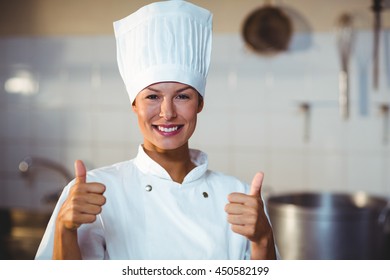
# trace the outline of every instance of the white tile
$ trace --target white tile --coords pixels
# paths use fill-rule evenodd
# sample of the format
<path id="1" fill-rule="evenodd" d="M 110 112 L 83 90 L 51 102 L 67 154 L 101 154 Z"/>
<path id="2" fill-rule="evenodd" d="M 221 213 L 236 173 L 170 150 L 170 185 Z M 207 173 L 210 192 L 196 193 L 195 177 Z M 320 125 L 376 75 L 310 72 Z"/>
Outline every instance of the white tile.
<path id="1" fill-rule="evenodd" d="M 98 151 L 96 148 L 96 144 L 91 144 L 88 142 L 68 142 L 64 149 L 64 154 L 63 165 L 68 168 L 71 172 L 74 171 L 74 161 L 80 159 L 78 160 L 83 160 L 87 169 L 92 169 L 97 167 L 94 162 L 94 156 Z"/>
<path id="2" fill-rule="evenodd" d="M 387 146 L 387 151 L 385 154 L 385 156 L 382 164 L 384 165 L 382 167 L 384 171 L 383 185 L 383 189 L 381 194 L 387 197 L 388 198 L 390 198 L 390 172 L 386 172 L 389 170 L 390 170 L 390 148 L 388 147 Z"/>
<path id="3" fill-rule="evenodd" d="M 382 121 L 379 117 L 364 118 L 360 117 L 356 117 L 349 121 L 348 134 L 348 150 L 354 150 L 354 149 L 371 151 L 375 150 L 383 145 L 383 132 Z"/>
<path id="4" fill-rule="evenodd" d="M 93 119 L 94 125 L 96 132 L 94 141 L 114 143 L 123 142 L 127 143 L 131 141 L 136 138 L 139 139 L 140 133 L 138 129 L 138 125 L 135 120 L 136 119 L 131 117 L 133 113 L 129 111 L 113 111 L 103 111 L 94 113 Z"/>
<path id="5" fill-rule="evenodd" d="M 332 150 L 317 150 L 313 149 L 308 151 L 306 166 L 307 183 L 310 191 L 339 192 L 348 191 L 347 168 L 347 159 L 345 154 L 336 152 Z"/>
<path id="6" fill-rule="evenodd" d="M 90 38 L 86 37 L 75 37 L 73 38 L 71 37 L 61 41 L 62 44 L 59 53 L 59 62 L 64 65 L 71 66 L 89 65 L 93 62 L 92 51 L 91 51 L 94 47 L 93 42 Z"/>
<path id="7" fill-rule="evenodd" d="M 62 128 L 63 133 L 66 141 L 82 141 L 82 142 L 94 140 L 96 136 L 96 131 L 94 131 L 95 125 L 98 125 L 97 121 L 94 119 L 94 115 L 89 111 L 84 109 L 85 110 L 71 110 L 65 111 L 64 120 L 64 124 Z"/>
<path id="8" fill-rule="evenodd" d="M 302 151 L 284 150 L 279 149 L 277 150 L 273 150 L 270 154 L 268 178 L 269 185 L 274 193 L 285 192 L 300 191 L 305 190 L 309 188 L 307 180 L 307 173 L 308 161 L 307 156 L 302 153 Z"/>
<path id="9" fill-rule="evenodd" d="M 8 110 L 5 112 L 6 116 L 5 115 L 6 127 L 2 133 L 5 133 L 5 138 L 12 139 L 29 139 L 32 137 L 33 129 L 33 119 L 32 114 L 30 110 L 18 110 L 16 107 L 15 110 Z"/>
<path id="10" fill-rule="evenodd" d="M 389 169 L 385 169 L 387 164 L 384 164 L 387 160 L 385 155 L 377 153 L 357 153 L 353 154 L 349 154 L 347 163 L 348 189 L 352 191 L 365 191 L 372 194 L 380 194 L 384 192 L 386 188 L 384 184 L 386 175 L 389 171 Z"/>
<path id="11" fill-rule="evenodd" d="M 247 149 L 237 149 L 234 154 L 234 162 L 233 160 L 234 168 L 234 172 L 235 176 L 244 181 L 250 184 L 255 174 L 260 171 L 264 172 L 265 174 L 264 186 L 268 185 L 269 164 L 267 166 L 267 158 L 266 151 L 261 149 L 256 149 L 251 148 Z"/>
<path id="12" fill-rule="evenodd" d="M 0 110 L 0 135 L 1 139 L 5 139 L 9 136 L 8 129 L 8 122 L 9 114 L 8 110 L 2 110 L 4 109 Z"/>
<path id="13" fill-rule="evenodd" d="M 21 180 L 9 180 L 7 184 L 7 195 L 4 204 L 5 207 L 28 208 L 32 208 L 36 203 L 33 198 L 34 194 L 34 190 L 32 187 L 32 183 L 27 182 L 27 183 Z"/>
<path id="14" fill-rule="evenodd" d="M 132 159 L 136 156 L 138 149 L 138 145 L 100 145 L 97 147 L 97 151 L 94 157 L 94 164 L 100 167 L 105 166 Z"/>
<path id="15" fill-rule="evenodd" d="M 233 154 L 228 152 L 227 151 L 223 149 L 219 149 L 214 147 L 215 148 L 206 148 L 202 150 L 208 154 L 209 162 L 209 169 L 219 172 L 223 172 L 222 173 L 234 175 L 234 165 L 233 160 L 234 162 Z"/>
<path id="16" fill-rule="evenodd" d="M 68 88 L 69 80 L 66 78 L 62 77 L 61 70 L 56 70 L 56 72 L 48 74 L 43 72 L 40 76 L 39 85 L 39 91 L 32 101 L 32 106 L 37 109 L 46 109 L 59 110 L 65 107 L 69 101 L 69 92 Z"/>
<path id="17" fill-rule="evenodd" d="M 120 77 L 119 72 L 118 72 L 111 68 L 106 69 L 101 69 L 101 85 L 99 89 L 94 90 L 92 95 L 99 107 L 114 107 L 123 110 L 130 110 L 131 106 L 129 98 L 124 84 Z"/>
<path id="18" fill-rule="evenodd" d="M 64 132 L 64 123 L 63 112 L 56 110 L 35 110 L 31 112 L 32 136 L 35 141 L 40 141 L 44 142 L 53 141 L 61 141 L 64 137 L 65 133 Z"/>
<path id="19" fill-rule="evenodd" d="M 264 147 L 270 144 L 269 140 L 269 131 L 267 131 L 268 125 L 268 114 L 260 112 L 244 112 L 242 113 L 232 114 L 230 120 L 231 118 L 231 137 L 232 145 L 241 148 L 241 147 L 246 149 L 251 148 L 257 148 Z"/>
<path id="20" fill-rule="evenodd" d="M 10 38 L 5 42 L 6 46 L 6 63 L 9 65 L 15 65 L 19 64 L 26 65 L 31 65 L 32 60 L 34 56 L 34 39 L 27 37 L 16 37 L 14 38 Z"/>
<path id="21" fill-rule="evenodd" d="M 269 140 L 268 145 L 274 149 L 281 148 L 288 148 L 293 149 L 302 147 L 304 143 L 305 132 L 304 125 L 304 116 L 300 116 L 297 112 L 290 112 L 289 115 L 287 111 L 285 114 L 277 113 L 268 114 L 265 125 L 266 129 L 265 133 L 266 133 Z"/>
<path id="22" fill-rule="evenodd" d="M 197 145 L 204 145 L 200 143 L 204 143 L 210 147 L 222 147 L 226 149 L 232 145 L 232 126 L 232 121 L 229 115 L 216 112 L 201 112 L 198 116 L 198 122 L 196 130 L 191 140 Z"/>
<path id="23" fill-rule="evenodd" d="M 310 146 L 319 149 L 334 150 L 338 150 L 346 148 L 346 141 L 345 136 L 347 136 L 346 132 L 349 126 L 349 122 L 343 122 L 340 118 L 340 116 L 338 108 L 333 107 L 323 108 L 314 106 L 311 110 L 310 121 Z"/>
<path id="24" fill-rule="evenodd" d="M 6 166 L 4 171 L 17 175 L 19 174 L 19 165 L 22 160 L 27 156 L 30 156 L 32 151 L 31 146 L 32 145 L 27 142 L 13 141 L 15 142 L 7 142 L 5 158 Z"/>
<path id="25" fill-rule="evenodd" d="M 117 62 L 116 53 L 116 43 L 114 37 L 110 35 L 105 36 L 105 35 L 101 36 L 91 36 L 89 39 L 92 47 L 88 50 L 91 54 L 92 60 L 97 63 L 104 65 L 115 65 L 115 67 Z M 119 75 L 119 70 L 118 73 Z"/>

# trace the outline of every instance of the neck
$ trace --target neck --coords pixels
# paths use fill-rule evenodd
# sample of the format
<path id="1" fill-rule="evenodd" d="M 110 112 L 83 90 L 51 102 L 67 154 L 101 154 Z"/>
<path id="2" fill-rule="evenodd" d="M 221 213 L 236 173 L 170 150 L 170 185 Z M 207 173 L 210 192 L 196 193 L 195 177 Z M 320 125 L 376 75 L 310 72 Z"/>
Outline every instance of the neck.
<path id="1" fill-rule="evenodd" d="M 190 171 L 196 167 L 194 163 L 191 161 L 190 156 L 188 145 L 185 145 L 177 149 L 172 150 L 150 149 L 144 145 L 143 147 L 146 154 L 165 169 L 168 173 L 172 179 L 174 181 L 178 183 L 182 183 L 185 177 Z"/>

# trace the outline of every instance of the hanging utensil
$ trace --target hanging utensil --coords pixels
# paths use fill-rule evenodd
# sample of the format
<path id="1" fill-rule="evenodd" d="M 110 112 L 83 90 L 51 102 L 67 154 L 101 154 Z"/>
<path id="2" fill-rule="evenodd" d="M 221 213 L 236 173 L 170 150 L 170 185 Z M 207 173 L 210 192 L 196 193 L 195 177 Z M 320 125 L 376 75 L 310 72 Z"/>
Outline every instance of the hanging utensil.
<path id="1" fill-rule="evenodd" d="M 390 105 L 388 104 L 384 103 L 379 105 L 380 112 L 383 118 L 383 145 L 387 145 L 388 144 L 389 136 L 389 123 Z"/>
<path id="2" fill-rule="evenodd" d="M 270 4 L 273 1 L 267 0 L 265 5 L 255 10 L 245 19 L 242 32 L 244 40 L 249 48 L 261 55 L 273 55 L 287 50 L 290 42 L 293 31 L 291 20 L 283 10 L 275 5 Z"/>
<path id="3" fill-rule="evenodd" d="M 352 47 L 353 39 L 353 20 L 351 14 L 344 13 L 339 17 L 338 22 L 338 26 L 337 43 L 339 51 L 340 57 L 341 66 L 341 70 L 339 74 L 339 102 L 340 114 L 343 119 L 348 119 L 349 115 L 349 61 Z"/>
<path id="4" fill-rule="evenodd" d="M 374 40 L 373 61 L 373 83 L 374 89 L 378 90 L 379 84 L 379 50 L 380 42 L 381 20 L 381 12 L 383 8 L 382 1 L 383 0 L 373 0 L 373 3 L 372 10 L 374 13 Z"/>
<path id="5" fill-rule="evenodd" d="M 367 41 L 369 41 L 371 34 L 364 33 L 360 32 L 356 37 L 354 43 L 354 56 L 356 63 L 357 77 L 358 75 L 357 84 L 357 93 L 358 111 L 360 115 L 365 117 L 369 115 L 369 92 L 370 76 L 369 72 L 371 64 L 372 54 L 372 44 L 367 44 Z"/>
<path id="6" fill-rule="evenodd" d="M 310 123 L 311 107 L 310 103 L 306 102 L 303 102 L 299 104 L 299 108 L 300 110 L 304 115 L 303 135 L 303 141 L 305 142 L 309 142 L 310 138 Z"/>

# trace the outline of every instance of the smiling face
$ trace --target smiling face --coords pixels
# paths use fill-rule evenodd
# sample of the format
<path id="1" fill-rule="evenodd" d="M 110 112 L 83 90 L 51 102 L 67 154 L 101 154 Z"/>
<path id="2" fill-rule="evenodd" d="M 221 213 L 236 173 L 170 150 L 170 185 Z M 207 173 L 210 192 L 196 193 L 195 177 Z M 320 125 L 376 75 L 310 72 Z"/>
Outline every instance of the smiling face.
<path id="1" fill-rule="evenodd" d="M 185 84 L 173 82 L 163 82 L 150 85 L 144 89 L 138 94 L 132 107 L 138 118 L 138 123 L 141 131 L 144 137 L 144 149 L 156 151 L 167 150 L 172 150 L 188 146 L 188 141 L 195 129 L 197 121 L 197 113 L 201 112 L 203 105 L 203 101 L 195 89 Z"/>

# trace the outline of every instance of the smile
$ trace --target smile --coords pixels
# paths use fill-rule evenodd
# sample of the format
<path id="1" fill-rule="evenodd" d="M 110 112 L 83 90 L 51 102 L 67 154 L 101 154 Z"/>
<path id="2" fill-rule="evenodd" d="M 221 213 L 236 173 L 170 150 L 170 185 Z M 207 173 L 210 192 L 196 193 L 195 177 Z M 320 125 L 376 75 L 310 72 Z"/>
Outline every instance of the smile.
<path id="1" fill-rule="evenodd" d="M 166 136 L 172 136 L 178 133 L 183 127 L 183 125 L 171 125 L 167 126 L 159 125 L 154 125 L 153 127 L 161 134 L 165 135 Z"/>
<path id="2" fill-rule="evenodd" d="M 178 127 L 180 126 L 168 127 L 159 126 L 157 127 L 159 131 L 165 132 L 168 133 L 176 131 L 180 128 Z"/>

